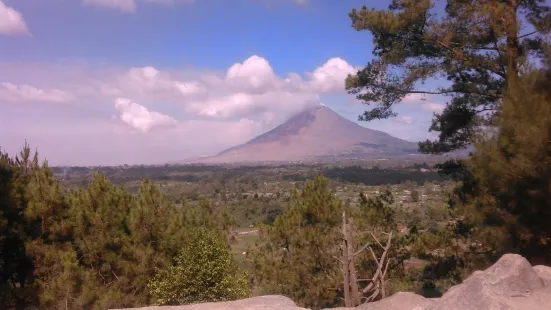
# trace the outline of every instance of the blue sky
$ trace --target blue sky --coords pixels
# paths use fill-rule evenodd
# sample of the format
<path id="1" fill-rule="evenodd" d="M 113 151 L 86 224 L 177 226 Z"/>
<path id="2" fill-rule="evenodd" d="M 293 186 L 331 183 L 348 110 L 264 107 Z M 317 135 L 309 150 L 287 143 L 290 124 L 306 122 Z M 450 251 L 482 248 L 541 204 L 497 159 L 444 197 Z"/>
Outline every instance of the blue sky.
<path id="1" fill-rule="evenodd" d="M 53 164 L 83 164 L 157 163 L 216 152 L 249 139 L 273 127 L 297 111 L 322 102 L 347 118 L 355 120 L 365 107 L 344 92 L 343 78 L 366 63 L 371 57 L 372 43 L 370 33 L 354 31 L 350 26 L 349 11 L 364 4 L 381 8 L 387 5 L 388 1 L 324 0 L 37 0 L 0 0 L 0 108 L 0 146 L 12 153 L 18 150 L 26 138 Z M 414 141 L 432 136 L 427 132 L 432 113 L 442 108 L 441 103 L 412 97 L 398 108 L 400 118 L 361 125 L 387 132 L 401 138 Z"/>

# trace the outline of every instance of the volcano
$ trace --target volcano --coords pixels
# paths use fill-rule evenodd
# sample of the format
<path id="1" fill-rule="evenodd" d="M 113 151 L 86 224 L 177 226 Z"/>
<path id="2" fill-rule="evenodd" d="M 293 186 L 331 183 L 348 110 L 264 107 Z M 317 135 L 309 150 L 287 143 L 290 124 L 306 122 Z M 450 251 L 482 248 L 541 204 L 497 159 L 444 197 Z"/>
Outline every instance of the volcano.
<path id="1" fill-rule="evenodd" d="M 392 136 L 384 132 L 366 128 L 341 116 L 326 106 L 321 105 L 301 112 L 273 129 L 242 144 L 225 150 L 213 156 L 204 157 L 194 162 L 209 163 L 238 163 L 271 162 L 313 161 L 329 159 L 337 160 L 342 159 L 363 159 L 405 155 L 413 153 L 417 154 L 417 143 L 406 141 Z"/>

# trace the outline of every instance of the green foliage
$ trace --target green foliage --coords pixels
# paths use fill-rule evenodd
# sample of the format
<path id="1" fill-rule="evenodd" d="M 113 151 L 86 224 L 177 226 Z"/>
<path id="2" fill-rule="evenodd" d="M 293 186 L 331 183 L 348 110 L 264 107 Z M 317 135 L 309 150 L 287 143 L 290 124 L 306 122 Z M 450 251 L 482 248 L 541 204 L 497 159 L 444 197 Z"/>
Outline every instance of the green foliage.
<path id="1" fill-rule="evenodd" d="M 527 59 L 540 59 L 545 35 L 551 30 L 549 19 L 550 8 L 545 0 L 475 1 L 446 0 L 444 14 L 437 13 L 436 0 L 393 0 L 387 10 L 377 10 L 364 7 L 349 14 L 353 28 L 359 31 L 367 30 L 372 34 L 374 43 L 373 58 L 366 67 L 347 79 L 346 88 L 367 104 L 377 104 L 375 108 L 365 112 L 360 118 L 367 121 L 395 116 L 393 106 L 411 94 L 440 94 L 452 97 L 446 108 L 440 115 L 436 115 L 429 130 L 440 132 L 439 140 L 420 143 L 420 149 L 427 153 L 444 153 L 467 146 L 481 125 L 487 124 L 490 116 L 496 113 L 504 97 L 509 80 L 520 74 Z M 428 89 L 421 87 L 427 79 L 445 77 L 451 83 L 442 83 L 438 89 Z"/>
<path id="2" fill-rule="evenodd" d="M 361 219 L 358 223 L 364 229 L 377 230 L 381 230 L 385 229 L 392 230 L 396 229 L 396 224 L 394 216 L 395 210 L 391 206 L 394 202 L 394 198 L 391 191 L 389 189 L 385 189 L 382 193 L 376 196 L 367 198 L 363 193 L 360 193 L 360 204 L 358 217 Z"/>
<path id="3" fill-rule="evenodd" d="M 300 305 L 316 309 L 333 306 L 340 303 L 339 296 L 342 286 L 342 275 L 339 269 L 339 265 L 334 256 L 339 254 L 337 246 L 340 241 L 339 231 L 341 219 L 341 204 L 328 189 L 328 181 L 322 177 L 317 177 L 311 182 L 306 184 L 300 193 L 295 191 L 289 204 L 271 226 L 266 226 L 262 229 L 265 239 L 263 244 L 251 254 L 254 264 L 254 276 L 256 283 L 264 287 L 266 292 L 288 296 Z"/>
<path id="4" fill-rule="evenodd" d="M 230 250 L 225 240 L 213 235 L 206 230 L 201 229 L 189 236 L 188 242 L 183 246 L 175 259 L 175 265 L 159 270 L 149 284 L 152 295 L 156 303 L 163 305 L 174 305 L 233 300 L 241 298 L 246 298 L 249 294 L 247 275 L 239 275 L 237 266 L 233 260 Z"/>
<path id="5" fill-rule="evenodd" d="M 418 191 L 414 190 L 412 191 L 411 192 L 411 198 L 413 202 L 419 202 L 420 198 L 420 195 Z"/>
<path id="6" fill-rule="evenodd" d="M 24 195 L 24 185 L 29 176 L 29 171 L 32 166 L 30 155 L 30 150 L 25 143 L 25 148 L 17 158 L 13 159 L 9 158 L 7 154 L 0 152 L 0 304 L 11 308 L 16 307 L 20 309 L 34 299 L 34 291 L 31 286 L 32 276 L 32 260 L 25 251 L 25 221 L 23 213 L 26 207 L 26 203 Z"/>
<path id="7" fill-rule="evenodd" d="M 507 251 L 519 252 L 536 263 L 551 262 L 551 176 L 551 94 L 550 90 L 551 80 L 551 64 L 548 59 L 541 68 L 529 70 L 515 83 L 510 86 L 508 94 L 500 111 L 500 118 L 496 120 L 494 132 L 480 138 L 477 149 L 469 165 L 469 171 L 473 181 L 464 185 L 463 192 L 467 193 L 462 201 L 468 206 L 464 212 L 471 212 L 479 216 L 469 218 L 471 225 L 476 225 L 475 230 L 478 237 L 498 254 Z"/>
<path id="8" fill-rule="evenodd" d="M 32 306 L 48 309 L 104 309 L 116 307 L 130 307 L 150 304 L 151 296 L 148 283 L 155 275 L 155 270 L 170 267 L 182 248 L 188 246 L 190 233 L 199 227 L 209 230 L 220 240 L 225 240 L 234 220 L 225 212 L 215 212 L 209 202 L 204 200 L 195 208 L 177 207 L 148 179 L 143 180 L 135 197 L 125 189 L 115 186 L 101 173 L 95 174 L 87 186 L 66 192 L 61 187 L 46 162 L 39 166 L 37 154 L 31 159 L 29 146 L 25 145 L 20 155 L 12 160 L 5 153 L 0 155 L 0 303 L 7 308 L 21 308 Z"/>

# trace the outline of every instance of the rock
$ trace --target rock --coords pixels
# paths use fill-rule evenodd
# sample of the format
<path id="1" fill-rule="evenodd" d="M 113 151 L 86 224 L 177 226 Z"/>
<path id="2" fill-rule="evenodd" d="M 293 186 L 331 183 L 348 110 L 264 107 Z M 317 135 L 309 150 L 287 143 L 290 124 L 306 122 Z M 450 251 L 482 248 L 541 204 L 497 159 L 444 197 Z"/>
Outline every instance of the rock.
<path id="1" fill-rule="evenodd" d="M 540 265 L 536 266 L 533 267 L 533 268 L 536 273 L 543 281 L 545 286 L 551 286 L 551 267 Z"/>
<path id="2" fill-rule="evenodd" d="M 296 304 L 290 299 L 284 296 L 270 295 L 268 296 L 263 296 L 234 301 L 210 303 L 206 303 L 190 305 L 176 306 L 157 306 L 138 308 L 133 308 L 133 310 L 209 310 L 232 310 L 236 309 L 247 310 L 306 310 L 308 309 L 297 307 Z M 118 309 L 121 310 L 130 310 L 128 309 Z"/>
<path id="3" fill-rule="evenodd" d="M 494 265 L 483 271 L 476 271 L 462 283 L 451 288 L 440 298 L 427 299 L 421 296 L 411 293 L 398 293 L 382 300 L 360 306 L 356 308 L 338 308 L 342 309 L 381 310 L 481 310 L 514 310 L 551 310 L 551 267 L 541 266 L 532 267 L 528 261 L 520 255 L 506 254 L 499 259 Z"/>
<path id="4" fill-rule="evenodd" d="M 417 294 L 412 293 L 408 292 L 398 292 L 398 293 L 374 303 L 368 303 L 355 308 L 357 309 L 366 310 L 386 310 L 390 309 L 397 310 L 421 310 L 434 303 L 434 299 L 429 299 Z"/>
<path id="5" fill-rule="evenodd" d="M 537 292 L 544 289 L 544 283 L 526 259 L 519 255 L 511 254 L 506 254 L 499 259 L 494 265 L 483 271 L 475 272 L 461 284 L 454 287 L 449 290 L 432 305 L 425 308 L 425 310 L 456 309 L 470 310 L 487 309 L 535 309 L 550 310 L 551 299 L 547 300 L 547 303 L 541 303 L 549 294 L 545 292 Z"/>
<path id="6" fill-rule="evenodd" d="M 355 308 L 349 308 L 343 307 L 322 309 L 325 310 L 394 310 L 422 310 L 426 307 L 434 303 L 436 299 L 430 299 L 414 293 L 408 292 L 399 292 L 384 299 L 374 302 L 361 305 Z"/>
<path id="7" fill-rule="evenodd" d="M 520 255 L 505 254 L 494 265 L 483 271 L 476 271 L 462 283 L 451 288 L 441 297 L 428 299 L 416 294 L 400 292 L 382 300 L 362 305 L 355 308 L 336 308 L 332 310 L 424 310 L 519 310 L 551 310 L 551 267 L 541 266 L 532 267 L 528 261 Z M 152 307 L 138 308 L 145 310 L 227 310 L 233 309 L 256 310 L 307 310 L 299 307 L 287 297 L 273 295 L 252 298 L 236 301 L 167 307 Z"/>

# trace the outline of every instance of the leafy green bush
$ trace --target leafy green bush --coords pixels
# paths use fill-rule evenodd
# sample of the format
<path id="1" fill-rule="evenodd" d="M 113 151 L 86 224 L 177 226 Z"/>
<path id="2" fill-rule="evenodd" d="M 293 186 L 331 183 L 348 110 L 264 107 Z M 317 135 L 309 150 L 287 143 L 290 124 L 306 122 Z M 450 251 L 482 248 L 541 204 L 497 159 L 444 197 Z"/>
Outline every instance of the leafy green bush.
<path id="1" fill-rule="evenodd" d="M 223 239 L 203 229 L 193 235 L 188 242 L 181 249 L 175 260 L 175 265 L 159 270 L 149 284 L 151 294 L 158 304 L 167 305 L 175 305 L 223 301 L 245 298 L 249 295 L 247 276 L 238 274 L 238 267 L 233 260 L 230 250 Z"/>

